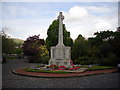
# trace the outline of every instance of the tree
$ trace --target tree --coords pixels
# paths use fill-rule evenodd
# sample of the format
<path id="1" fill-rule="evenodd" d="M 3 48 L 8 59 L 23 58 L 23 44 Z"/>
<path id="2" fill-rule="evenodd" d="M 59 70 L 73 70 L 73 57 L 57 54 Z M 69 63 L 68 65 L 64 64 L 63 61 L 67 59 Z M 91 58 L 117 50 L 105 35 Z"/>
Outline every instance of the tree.
<path id="1" fill-rule="evenodd" d="M 86 40 L 85 39 L 82 35 L 79 35 L 77 38 L 77 40 L 76 38 L 73 46 L 72 55 L 72 59 L 75 60 L 79 58 L 79 57 L 83 57 L 88 56 L 89 52 L 89 50 L 88 41 Z"/>
<path id="2" fill-rule="evenodd" d="M 117 64 L 119 64 L 120 62 L 120 53 L 119 55 L 120 47 L 120 32 L 116 32 L 118 31 L 114 32 L 114 38 L 111 42 L 110 45 L 111 43 L 112 53 L 114 53 L 115 54 L 117 59 L 116 59 L 114 63 Z"/>
<path id="3" fill-rule="evenodd" d="M 59 20 L 54 20 L 51 25 L 50 25 L 48 29 L 47 34 L 48 35 L 46 39 L 46 45 L 48 49 L 49 51 L 50 49 L 50 47 L 53 46 L 57 45 L 58 41 L 58 37 L 59 27 Z M 72 48 L 73 42 L 72 38 L 70 38 L 70 32 L 67 31 L 64 23 L 63 26 L 63 41 L 66 46 L 71 46 Z"/>
<path id="4" fill-rule="evenodd" d="M 103 65 L 115 65 L 119 62 L 120 56 L 118 53 L 119 53 L 120 47 L 119 48 L 120 44 L 120 38 L 119 40 L 120 36 L 120 32 L 117 31 L 115 32 L 107 30 L 108 31 L 103 31 L 95 33 L 93 34 L 97 36 L 93 38 L 90 38 L 88 39 L 90 44 L 91 49 L 90 52 L 92 53 L 91 56 L 92 57 L 96 56 L 95 57 L 94 59 L 97 59 L 95 60 L 98 64 Z M 96 48 L 96 52 L 95 52 L 94 48 Z"/>
<path id="5" fill-rule="evenodd" d="M 16 43 L 16 46 L 14 50 L 14 54 L 18 54 L 17 55 L 19 59 L 23 53 L 22 44 L 20 43 Z"/>
<path id="6" fill-rule="evenodd" d="M 24 41 L 23 47 L 23 51 L 25 55 L 29 56 L 33 56 L 37 54 L 39 50 L 40 45 L 44 45 L 44 40 L 43 39 L 39 39 L 39 36 L 41 35 L 33 35 L 35 36 L 31 36 L 26 39 L 26 41 Z"/>
<path id="7" fill-rule="evenodd" d="M 7 28 L 3 28 L 0 36 L 1 36 L 2 40 L 2 53 L 7 54 L 13 54 L 14 53 L 15 45 L 14 41 L 9 37 L 11 36 L 8 36 L 5 32 L 6 29 L 9 29 Z"/>
<path id="8" fill-rule="evenodd" d="M 25 55 L 29 56 L 29 62 L 41 62 L 42 64 L 42 58 L 48 56 L 49 53 L 48 52 L 45 45 L 44 44 L 44 39 L 40 39 L 39 36 L 41 35 L 33 35 L 35 36 L 31 36 L 26 39 L 26 41 L 24 41 L 23 47 L 23 51 Z"/>
<path id="9" fill-rule="evenodd" d="M 48 63 L 49 57 L 49 53 L 45 45 L 41 45 L 39 49 L 40 49 L 39 52 L 40 50 L 39 55 L 41 59 L 41 62 L 44 63 Z"/>

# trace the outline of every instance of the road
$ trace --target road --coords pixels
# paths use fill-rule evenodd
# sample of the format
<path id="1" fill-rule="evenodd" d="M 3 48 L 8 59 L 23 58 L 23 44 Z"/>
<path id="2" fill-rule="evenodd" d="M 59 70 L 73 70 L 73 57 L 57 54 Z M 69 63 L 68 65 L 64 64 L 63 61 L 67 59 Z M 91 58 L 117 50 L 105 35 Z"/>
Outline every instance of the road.
<path id="1" fill-rule="evenodd" d="M 88 76 L 78 77 L 62 78 L 42 78 L 30 77 L 17 75 L 12 73 L 13 68 L 14 69 L 17 69 L 27 67 L 35 66 L 36 65 L 40 65 L 38 64 L 32 63 L 28 63 L 27 60 L 23 59 L 20 59 L 16 60 L 8 60 L 6 64 L 3 64 L 2 69 L 3 70 L 2 73 L 2 87 L 5 88 L 118 88 L 119 85 L 118 78 L 120 82 L 120 73 L 114 73 L 104 74 Z"/>

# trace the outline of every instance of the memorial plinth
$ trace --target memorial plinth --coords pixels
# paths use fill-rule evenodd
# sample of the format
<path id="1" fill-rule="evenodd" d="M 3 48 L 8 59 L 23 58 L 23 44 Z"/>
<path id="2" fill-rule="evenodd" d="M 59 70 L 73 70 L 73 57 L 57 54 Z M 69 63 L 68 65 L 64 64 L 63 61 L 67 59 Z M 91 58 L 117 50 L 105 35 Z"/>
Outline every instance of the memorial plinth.
<path id="1" fill-rule="evenodd" d="M 51 59 L 49 61 L 49 65 L 54 64 L 58 66 L 59 66 L 63 65 L 67 67 L 71 67 L 70 61 L 71 59 L 71 48 L 70 47 L 66 47 L 63 43 L 63 22 L 62 22 L 64 18 L 64 15 L 63 17 L 62 13 L 61 11 L 58 17 L 59 21 L 59 32 L 58 36 L 59 34 L 58 40 L 58 44 L 55 46 L 51 47 Z"/>

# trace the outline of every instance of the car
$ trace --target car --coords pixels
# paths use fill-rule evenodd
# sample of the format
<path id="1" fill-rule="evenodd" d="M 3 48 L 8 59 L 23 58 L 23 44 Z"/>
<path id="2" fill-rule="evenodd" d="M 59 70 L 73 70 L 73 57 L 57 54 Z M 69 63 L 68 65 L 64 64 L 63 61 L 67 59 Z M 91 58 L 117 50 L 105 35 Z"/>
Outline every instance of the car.
<path id="1" fill-rule="evenodd" d="M 118 67 L 118 72 L 120 72 L 120 64 L 118 64 L 117 69 Z"/>

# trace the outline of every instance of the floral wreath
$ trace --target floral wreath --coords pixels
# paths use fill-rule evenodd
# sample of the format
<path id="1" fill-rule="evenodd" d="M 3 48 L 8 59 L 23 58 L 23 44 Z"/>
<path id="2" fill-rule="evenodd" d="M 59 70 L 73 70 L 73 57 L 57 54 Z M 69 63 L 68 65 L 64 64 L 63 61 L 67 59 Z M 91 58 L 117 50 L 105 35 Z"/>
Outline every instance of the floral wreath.
<path id="1" fill-rule="evenodd" d="M 57 67 L 55 64 L 51 64 L 50 67 L 51 68 L 53 69 Z"/>
<path id="2" fill-rule="evenodd" d="M 66 66 L 62 65 L 58 67 L 58 70 L 65 70 L 66 68 Z"/>

